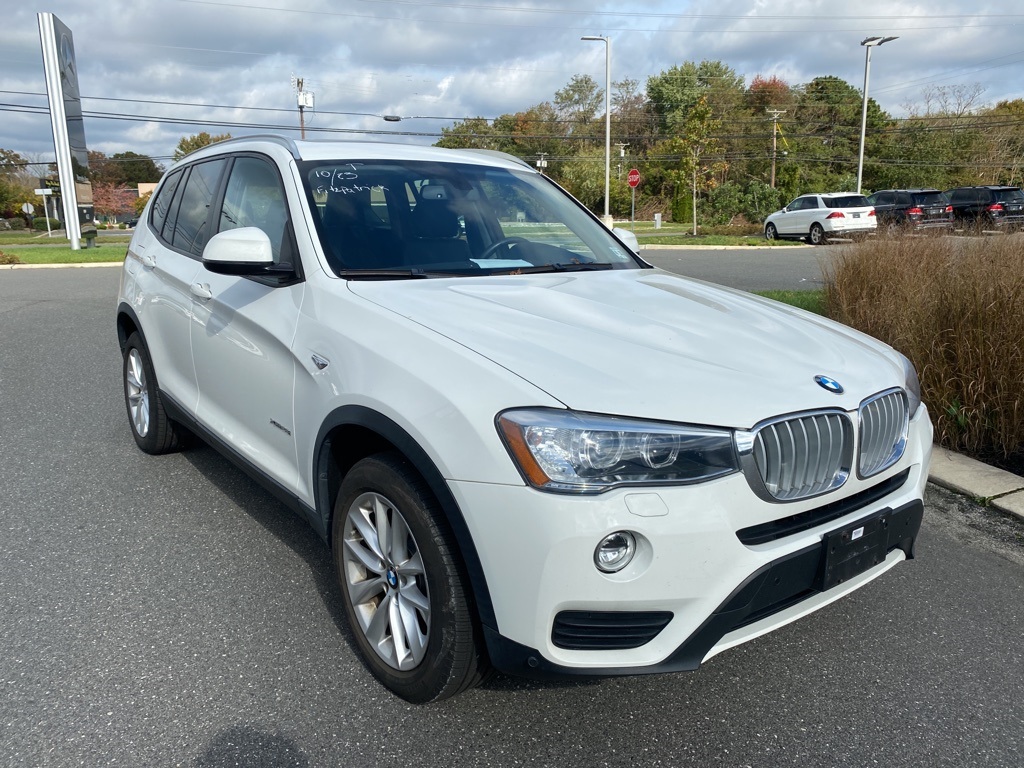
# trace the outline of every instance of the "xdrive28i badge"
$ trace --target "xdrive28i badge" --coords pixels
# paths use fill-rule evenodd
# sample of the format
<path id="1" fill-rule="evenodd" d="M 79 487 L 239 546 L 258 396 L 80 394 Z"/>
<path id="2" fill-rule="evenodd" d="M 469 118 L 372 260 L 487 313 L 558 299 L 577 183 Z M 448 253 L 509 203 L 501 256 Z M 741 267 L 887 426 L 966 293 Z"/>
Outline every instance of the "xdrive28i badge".
<path id="1" fill-rule="evenodd" d="M 837 394 L 842 394 L 844 390 L 843 386 L 835 380 L 825 375 L 816 375 L 813 380 L 820 386 L 830 392 Z"/>

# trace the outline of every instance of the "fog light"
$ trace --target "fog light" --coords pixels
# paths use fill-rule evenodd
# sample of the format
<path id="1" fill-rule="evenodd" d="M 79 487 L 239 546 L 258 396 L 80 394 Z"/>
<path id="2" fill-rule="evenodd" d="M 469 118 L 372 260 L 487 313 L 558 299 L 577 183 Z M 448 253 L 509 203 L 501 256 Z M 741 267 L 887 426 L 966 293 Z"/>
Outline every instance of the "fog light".
<path id="1" fill-rule="evenodd" d="M 632 559 L 636 551 L 636 540 L 632 533 L 625 531 L 620 531 L 609 535 L 601 541 L 595 550 L 594 561 L 597 568 L 601 571 L 607 573 L 614 573 L 626 567 Z"/>

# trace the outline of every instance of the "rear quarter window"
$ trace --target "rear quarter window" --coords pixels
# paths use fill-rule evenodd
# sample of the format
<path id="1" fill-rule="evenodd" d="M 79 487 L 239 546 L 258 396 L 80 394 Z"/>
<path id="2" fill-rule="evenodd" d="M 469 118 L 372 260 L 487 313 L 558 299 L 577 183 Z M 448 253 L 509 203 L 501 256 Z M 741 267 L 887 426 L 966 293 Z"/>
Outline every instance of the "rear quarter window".
<path id="1" fill-rule="evenodd" d="M 175 192 L 182 176 L 182 171 L 177 171 L 169 175 L 157 193 L 152 206 L 151 219 L 153 230 L 159 234 L 162 230 L 173 200 Z"/>

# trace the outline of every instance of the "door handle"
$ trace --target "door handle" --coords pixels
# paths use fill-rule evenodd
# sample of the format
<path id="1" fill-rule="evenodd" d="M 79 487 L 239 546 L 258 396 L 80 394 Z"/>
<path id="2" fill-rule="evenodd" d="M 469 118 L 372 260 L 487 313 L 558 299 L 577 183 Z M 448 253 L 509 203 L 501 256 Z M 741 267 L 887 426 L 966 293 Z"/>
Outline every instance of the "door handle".
<path id="1" fill-rule="evenodd" d="M 156 259 L 151 255 L 141 253 L 136 254 L 138 259 L 144 267 L 149 268 L 154 268 L 156 265 Z"/>
<path id="2" fill-rule="evenodd" d="M 190 285 L 190 291 L 194 297 L 204 300 L 208 300 L 212 298 L 212 292 L 208 284 L 194 283 Z"/>

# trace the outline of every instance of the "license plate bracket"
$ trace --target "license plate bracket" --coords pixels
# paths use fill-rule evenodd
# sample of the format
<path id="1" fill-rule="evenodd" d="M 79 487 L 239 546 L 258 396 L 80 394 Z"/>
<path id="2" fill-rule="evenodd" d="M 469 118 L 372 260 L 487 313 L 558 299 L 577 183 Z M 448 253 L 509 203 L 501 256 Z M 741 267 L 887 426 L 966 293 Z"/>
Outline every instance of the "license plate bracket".
<path id="1" fill-rule="evenodd" d="M 891 511 L 887 509 L 877 514 L 826 534 L 822 541 L 822 555 L 817 587 L 824 592 L 866 571 L 885 560 L 888 548 L 888 533 Z"/>

